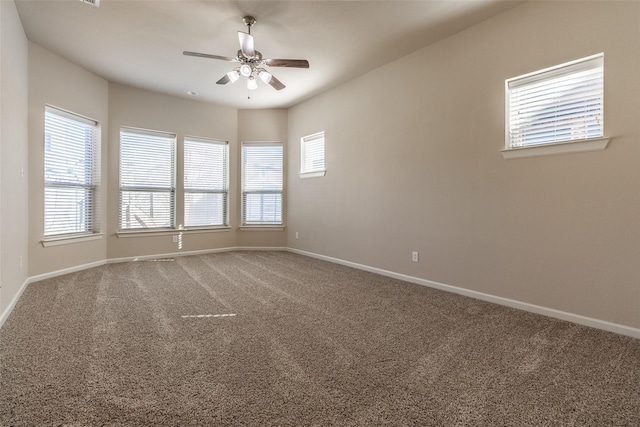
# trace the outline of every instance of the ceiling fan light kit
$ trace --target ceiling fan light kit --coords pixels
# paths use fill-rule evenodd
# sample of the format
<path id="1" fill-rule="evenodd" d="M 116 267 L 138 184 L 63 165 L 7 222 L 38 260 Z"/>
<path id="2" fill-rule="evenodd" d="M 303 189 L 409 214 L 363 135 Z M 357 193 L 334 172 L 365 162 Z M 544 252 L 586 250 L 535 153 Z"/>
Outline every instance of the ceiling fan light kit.
<path id="1" fill-rule="evenodd" d="M 239 67 L 227 73 L 227 75 L 232 83 L 233 83 L 239 79 L 240 75 Z"/>
<path id="2" fill-rule="evenodd" d="M 285 85 L 263 67 L 265 66 L 274 67 L 310 68 L 307 60 L 289 59 L 264 59 L 261 53 L 254 48 L 254 42 L 253 37 L 250 32 L 251 28 L 256 22 L 255 18 L 251 16 L 244 16 L 243 21 L 247 27 L 247 32 L 238 31 L 238 36 L 240 47 L 235 58 L 221 56 L 188 51 L 184 51 L 183 54 L 189 56 L 194 56 L 240 63 L 240 66 L 227 73 L 215 83 L 222 85 L 230 83 L 234 83 L 239 79 L 240 75 L 247 77 L 247 89 L 252 90 L 257 89 L 256 74 L 266 84 L 270 85 L 277 90 L 285 89 Z"/>
<path id="3" fill-rule="evenodd" d="M 246 64 L 243 64 L 240 68 L 240 74 L 244 76 L 245 77 L 250 77 L 253 72 L 253 70 L 250 65 Z"/>
<path id="4" fill-rule="evenodd" d="M 269 84 L 272 78 L 272 74 L 267 71 L 263 69 L 261 69 L 258 73 L 258 74 L 261 79 L 265 84 Z"/>
<path id="5" fill-rule="evenodd" d="M 256 81 L 254 77 L 253 76 L 249 76 L 247 83 L 247 87 L 249 90 L 253 90 L 257 89 L 258 86 Z"/>

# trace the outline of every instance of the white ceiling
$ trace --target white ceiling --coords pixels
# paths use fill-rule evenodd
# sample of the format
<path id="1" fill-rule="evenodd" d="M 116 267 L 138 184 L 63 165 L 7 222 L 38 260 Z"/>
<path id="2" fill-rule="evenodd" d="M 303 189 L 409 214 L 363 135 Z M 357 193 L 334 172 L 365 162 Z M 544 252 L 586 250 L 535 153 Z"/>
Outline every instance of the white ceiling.
<path id="1" fill-rule="evenodd" d="M 197 99 L 243 109 L 288 107 L 366 72 L 444 38 L 514 6 L 520 2 L 499 0 L 395 1 L 196 1 L 185 0 L 143 1 L 101 0 L 99 8 L 76 0 L 15 0 L 28 39 L 110 81 L 188 98 L 188 91 L 198 92 Z M 308 59 L 310 69 L 270 68 L 271 72 L 288 87 L 279 92 L 259 81 L 259 88 L 248 95 L 244 78 L 232 85 L 215 85 L 216 81 L 234 67 L 233 63 L 182 55 L 184 50 L 234 57 L 238 49 L 237 31 L 247 31 L 241 19 L 250 14 L 258 21 L 252 29 L 256 47 L 267 58 Z"/>

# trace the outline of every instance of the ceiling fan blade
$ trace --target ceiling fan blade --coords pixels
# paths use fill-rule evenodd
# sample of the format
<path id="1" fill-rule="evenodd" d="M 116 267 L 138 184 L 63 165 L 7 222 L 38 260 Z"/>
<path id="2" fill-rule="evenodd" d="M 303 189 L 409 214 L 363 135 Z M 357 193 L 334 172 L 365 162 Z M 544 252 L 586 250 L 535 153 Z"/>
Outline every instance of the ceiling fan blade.
<path id="1" fill-rule="evenodd" d="M 237 62 L 237 59 L 228 57 L 209 54 L 194 52 L 187 51 L 183 51 L 183 54 L 188 56 L 192 56 L 221 60 L 231 62 Z"/>
<path id="2" fill-rule="evenodd" d="M 274 76 L 272 74 L 269 83 L 270 85 L 277 90 L 281 90 L 285 88 L 286 86 Z"/>
<path id="3" fill-rule="evenodd" d="M 283 67 L 304 68 L 309 68 L 309 63 L 307 60 L 289 59 L 265 59 L 264 61 L 266 65 L 273 67 Z"/>
<path id="4" fill-rule="evenodd" d="M 251 34 L 240 31 L 238 31 L 239 42 L 240 44 L 241 50 L 245 57 L 249 58 L 253 58 L 255 55 L 254 42 L 253 37 Z"/>
<path id="5" fill-rule="evenodd" d="M 230 82 L 231 81 L 228 75 L 226 74 L 215 83 L 217 84 L 224 85 Z"/>

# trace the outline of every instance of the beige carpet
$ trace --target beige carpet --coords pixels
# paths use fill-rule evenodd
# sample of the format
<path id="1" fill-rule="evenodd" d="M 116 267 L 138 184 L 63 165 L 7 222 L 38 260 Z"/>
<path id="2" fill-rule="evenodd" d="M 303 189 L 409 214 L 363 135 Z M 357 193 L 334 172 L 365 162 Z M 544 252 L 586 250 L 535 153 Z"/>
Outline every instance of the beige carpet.
<path id="1" fill-rule="evenodd" d="M 634 339 L 499 306 L 289 253 L 277 252 L 236 252 L 177 258 L 173 261 L 154 261 L 113 264 L 31 284 L 0 332 L 0 426 L 488 426 L 640 426 L 640 341 Z"/>

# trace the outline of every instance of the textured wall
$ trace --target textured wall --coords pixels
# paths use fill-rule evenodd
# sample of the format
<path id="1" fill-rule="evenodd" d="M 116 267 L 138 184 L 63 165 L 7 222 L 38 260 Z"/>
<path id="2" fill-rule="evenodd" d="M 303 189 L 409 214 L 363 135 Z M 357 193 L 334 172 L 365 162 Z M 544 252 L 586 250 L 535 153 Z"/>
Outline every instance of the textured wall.
<path id="1" fill-rule="evenodd" d="M 640 324 L 640 132 L 637 121 L 640 116 L 640 2 L 529 2 L 373 71 L 290 109 L 288 165 L 288 245 L 294 248 L 532 304 L 637 328 Z M 504 147 L 504 80 L 516 76 L 600 52 L 605 54 L 605 134 L 613 138 L 606 151 L 511 160 L 504 160 L 499 151 Z M 322 130 L 326 136 L 326 177 L 299 179 L 299 137 Z M 420 263 L 411 262 L 411 251 L 420 251 Z"/>
<path id="2" fill-rule="evenodd" d="M 28 80 L 27 76 L 28 58 L 28 42 L 25 35 L 13 1 L 0 1 L 0 47 L 2 54 L 0 60 L 0 283 L 0 318 L 16 296 L 27 277 L 28 267 L 28 258 L 27 239 L 28 233 L 27 222 L 23 220 L 28 216 L 29 203 L 28 196 L 28 133 L 27 106 Z"/>

